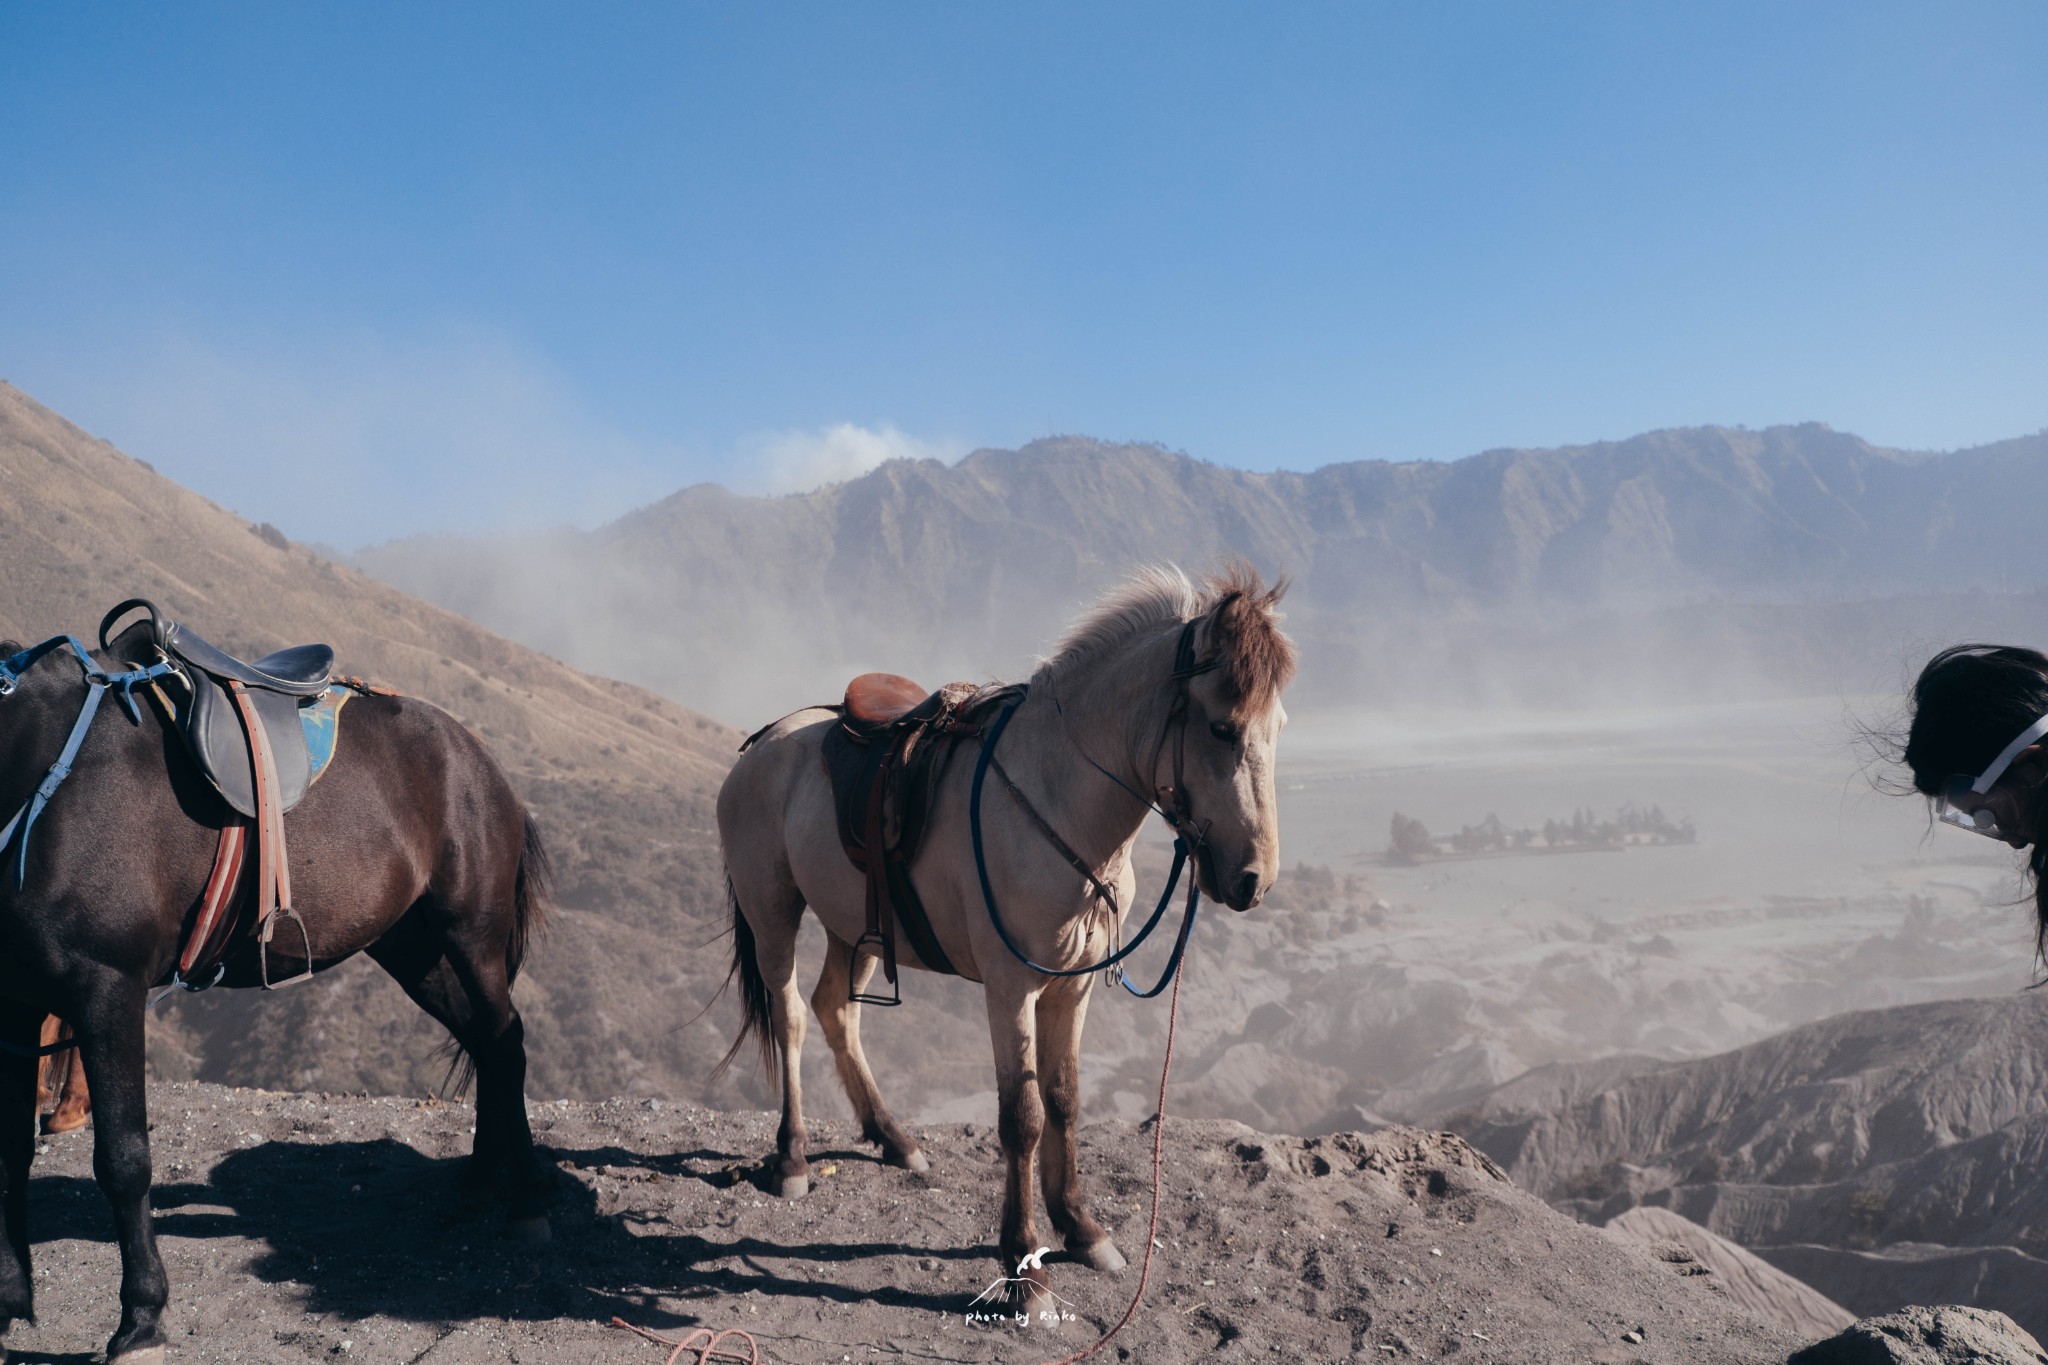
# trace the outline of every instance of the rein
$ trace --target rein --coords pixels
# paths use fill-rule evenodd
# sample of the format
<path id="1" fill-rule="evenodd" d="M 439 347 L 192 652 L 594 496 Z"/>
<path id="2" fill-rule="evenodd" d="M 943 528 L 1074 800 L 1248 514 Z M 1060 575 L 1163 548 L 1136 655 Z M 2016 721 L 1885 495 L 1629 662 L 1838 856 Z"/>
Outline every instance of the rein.
<path id="1" fill-rule="evenodd" d="M 1172 952 L 1159 980 L 1147 991 L 1135 987 L 1120 965 L 1146 941 L 1162 921 L 1191 856 L 1198 857 L 1213 873 L 1207 841 L 1207 822 L 1196 822 L 1185 786 L 1183 770 L 1189 680 L 1218 667 L 1222 660 L 1194 661 L 1194 634 L 1198 620 L 1184 624 L 1176 648 L 1175 693 L 1153 754 L 1153 771 L 1177 725 L 1173 785 L 1161 789 L 1166 802 L 1154 803 L 1074 744 L 1085 761 L 1173 827 L 1175 833 L 1173 866 L 1157 906 L 1135 937 L 1092 965 L 1067 969 L 1048 967 L 1034 961 L 1018 947 L 1002 920 L 987 867 L 980 810 L 985 776 L 992 766 L 1039 833 L 1083 876 L 1094 898 L 1106 904 L 1119 932 L 1120 917 L 1114 894 L 1056 833 L 995 759 L 996 744 L 1023 699 L 1006 706 L 982 740 L 970 789 L 969 822 L 977 874 L 990 920 L 1005 948 L 1021 963 L 1048 977 L 1077 977 L 1105 970 L 1128 992 L 1139 999 L 1156 998 L 1177 976 L 1195 924 L 1200 900 L 1199 877 L 1190 879 L 1183 918 Z M 1064 726 L 1064 716 L 1055 694 L 1054 708 Z"/>

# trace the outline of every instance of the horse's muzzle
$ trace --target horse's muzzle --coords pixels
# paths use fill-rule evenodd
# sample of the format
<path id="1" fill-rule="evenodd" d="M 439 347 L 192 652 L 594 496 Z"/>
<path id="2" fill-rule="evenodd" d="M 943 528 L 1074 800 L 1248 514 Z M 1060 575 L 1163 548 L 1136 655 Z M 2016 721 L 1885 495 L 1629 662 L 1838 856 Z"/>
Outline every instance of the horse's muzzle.
<path id="1" fill-rule="evenodd" d="M 1222 898 L 1233 910 L 1243 912 L 1255 907 L 1262 900 L 1267 888 L 1263 885 L 1259 874 L 1252 870 L 1245 870 L 1236 875 L 1229 884 Z"/>

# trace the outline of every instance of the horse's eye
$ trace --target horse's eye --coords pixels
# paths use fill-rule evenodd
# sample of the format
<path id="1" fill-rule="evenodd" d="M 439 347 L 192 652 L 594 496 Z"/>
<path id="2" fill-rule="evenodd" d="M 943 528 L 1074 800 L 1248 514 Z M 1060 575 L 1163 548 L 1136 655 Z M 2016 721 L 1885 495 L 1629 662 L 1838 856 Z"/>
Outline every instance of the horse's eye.
<path id="1" fill-rule="evenodd" d="M 1239 728 L 1236 724 L 1226 721 L 1219 721 L 1211 724 L 1210 729 L 1213 736 L 1220 741 L 1233 744 L 1237 742 L 1241 733 Z"/>

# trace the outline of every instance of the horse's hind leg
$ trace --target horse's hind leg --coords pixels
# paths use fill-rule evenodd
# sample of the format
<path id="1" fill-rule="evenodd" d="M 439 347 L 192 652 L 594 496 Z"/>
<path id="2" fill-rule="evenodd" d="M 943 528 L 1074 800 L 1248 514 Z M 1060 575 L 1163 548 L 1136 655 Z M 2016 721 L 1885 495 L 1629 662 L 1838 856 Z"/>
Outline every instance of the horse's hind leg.
<path id="1" fill-rule="evenodd" d="M 864 991 L 876 967 L 876 959 L 867 953 L 856 957 L 852 946 L 828 932 L 827 953 L 810 1001 L 833 1054 L 839 1078 L 861 1124 L 863 1140 L 881 1145 L 884 1163 L 921 1172 L 930 1164 L 916 1143 L 898 1125 L 882 1100 L 861 1046 L 859 1031 L 860 1006 L 849 998 L 856 991 Z"/>
<path id="2" fill-rule="evenodd" d="M 443 934 L 428 922 L 432 907 L 422 904 L 368 951 L 418 1005 L 444 1026 L 469 1057 L 476 1070 L 476 1135 L 462 1182 L 466 1198 L 478 1203 L 496 1190 L 500 1178 L 508 1180 L 511 1205 L 508 1224 L 515 1235 L 544 1241 L 550 1186 L 532 1142 L 523 1096 L 526 1067 L 523 1022 L 512 1002 L 503 955 L 480 946 L 473 951 L 459 934 Z"/>
<path id="3" fill-rule="evenodd" d="M 13 1319 L 33 1317 L 33 1298 L 27 1218 L 27 1189 L 34 1148 L 38 1064 L 35 1059 L 0 1052 L 0 1222 L 4 1222 L 4 1238 L 0 1238 L 0 1334 Z M 17 1006 L 0 1008 L 0 1039 L 23 1048 L 34 1046 L 40 1037 L 40 1015 Z M 5 1347 L 0 1345 L 0 1358 L 5 1358 Z"/>
<path id="4" fill-rule="evenodd" d="M 148 1198 L 152 1176 L 144 1067 L 144 986 L 138 981 L 112 976 L 96 981 L 73 1020 L 80 1038 L 79 1052 L 96 1102 L 94 1173 L 112 1208 L 123 1267 L 120 1295 L 123 1313 L 107 1349 L 108 1365 L 154 1365 L 164 1359 L 164 1339 L 159 1320 L 168 1298 L 168 1280 L 154 1241 Z"/>
<path id="5" fill-rule="evenodd" d="M 777 1137 L 777 1150 L 767 1178 L 770 1192 L 783 1197 L 800 1197 L 809 1191 L 807 1136 L 803 1119 L 800 1071 L 806 1024 L 803 998 L 795 980 L 795 951 L 805 903 L 786 864 L 777 861 L 764 868 L 758 862 L 729 868 L 735 936 L 735 967 L 742 979 L 742 1001 L 746 1016 L 741 1037 L 764 1033 L 770 1069 L 782 1084 L 782 1115 Z"/>
<path id="6" fill-rule="evenodd" d="M 1121 1271 L 1127 1263 L 1109 1235 L 1087 1209 L 1078 1171 L 1076 1133 L 1079 1121 L 1081 1036 L 1089 995 L 1088 977 L 1052 983 L 1038 996 L 1037 1013 L 1040 1068 L 1039 1085 L 1046 1116 L 1040 1175 L 1047 1212 L 1073 1258 L 1097 1270 Z"/>

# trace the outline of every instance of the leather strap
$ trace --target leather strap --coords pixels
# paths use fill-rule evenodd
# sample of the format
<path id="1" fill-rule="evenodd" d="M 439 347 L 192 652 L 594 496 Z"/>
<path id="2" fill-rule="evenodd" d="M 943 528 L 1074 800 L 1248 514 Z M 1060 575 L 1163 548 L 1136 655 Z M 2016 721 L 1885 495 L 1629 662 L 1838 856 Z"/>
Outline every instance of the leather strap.
<path id="1" fill-rule="evenodd" d="M 879 944 L 885 979 L 893 989 L 899 984 L 894 935 L 895 915 L 885 913 L 885 901 L 889 900 L 888 856 L 885 844 L 885 798 L 888 778 L 897 752 L 896 743 L 892 741 L 879 755 L 867 797 L 863 835 L 865 859 L 865 930 L 856 947 L 871 943 Z M 870 1003 L 884 1003 L 879 997 Z"/>
<path id="2" fill-rule="evenodd" d="M 1010 792 L 1017 804 L 1033 825 L 1071 867 L 1079 873 L 1090 888 L 1093 896 L 1107 907 L 1114 923 L 1121 920 L 1114 890 L 1101 881 L 1094 871 L 1064 840 L 1043 817 L 997 759 L 991 753 L 990 768 Z"/>
<path id="3" fill-rule="evenodd" d="M 228 678 L 224 683 L 235 703 L 250 745 L 257 812 L 257 874 L 255 926 L 260 930 L 280 903 L 289 907 L 289 882 L 283 854 L 283 833 L 278 801 L 275 763 L 266 731 L 242 682 Z"/>
<path id="4" fill-rule="evenodd" d="M 182 951 L 176 981 L 193 989 L 201 989 L 200 976 L 215 974 L 231 939 L 234 920 L 233 911 L 242 882 L 250 823 L 232 812 L 220 832 L 214 864 L 201 898 L 200 907 Z"/>

